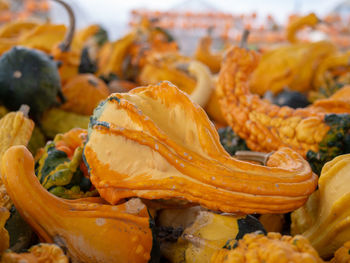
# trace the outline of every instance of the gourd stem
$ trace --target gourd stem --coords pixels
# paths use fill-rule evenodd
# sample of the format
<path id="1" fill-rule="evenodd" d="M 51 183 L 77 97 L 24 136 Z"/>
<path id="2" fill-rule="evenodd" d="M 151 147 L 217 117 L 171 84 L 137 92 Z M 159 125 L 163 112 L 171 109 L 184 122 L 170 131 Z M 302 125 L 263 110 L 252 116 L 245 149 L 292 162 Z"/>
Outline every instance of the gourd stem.
<path id="1" fill-rule="evenodd" d="M 260 163 L 264 165 L 266 165 L 269 158 L 273 153 L 273 152 L 267 153 L 248 151 L 237 151 L 234 156 L 236 159 L 244 161 L 255 161 Z"/>
<path id="2" fill-rule="evenodd" d="M 22 104 L 19 109 L 18 111 L 24 113 L 22 114 L 26 117 L 28 117 L 29 111 L 30 111 L 30 107 L 28 105 L 24 104 Z"/>
<path id="3" fill-rule="evenodd" d="M 65 2 L 61 0 L 51 0 L 58 3 L 62 5 L 66 10 L 69 16 L 69 27 L 64 40 L 63 41 L 60 45 L 60 50 L 61 48 L 62 52 L 67 52 L 70 48 L 73 38 L 75 30 L 75 18 L 74 13 L 71 7 Z"/>
<path id="4" fill-rule="evenodd" d="M 250 31 L 248 29 L 244 29 L 241 40 L 239 46 L 241 48 L 247 48 L 247 42 Z"/>

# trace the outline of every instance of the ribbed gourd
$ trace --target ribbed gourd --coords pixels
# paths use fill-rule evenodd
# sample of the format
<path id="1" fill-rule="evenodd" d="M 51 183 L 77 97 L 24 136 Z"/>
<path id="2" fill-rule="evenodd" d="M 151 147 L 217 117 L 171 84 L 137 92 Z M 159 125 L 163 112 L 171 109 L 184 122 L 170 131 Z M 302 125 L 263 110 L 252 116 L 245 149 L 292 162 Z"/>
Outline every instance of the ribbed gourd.
<path id="1" fill-rule="evenodd" d="M 189 99 L 187 95 L 168 82 L 163 82 L 158 85 L 138 88 L 134 89 L 128 93 L 113 94 L 96 108 L 89 125 L 88 140 L 84 149 L 84 159 L 89 171 L 91 181 L 104 199 L 114 205 L 125 198 L 136 197 L 155 200 L 162 199 L 183 200 L 200 205 L 214 211 L 253 213 L 281 213 L 293 210 L 303 204 L 316 187 L 317 178 L 306 161 L 297 153 L 287 148 L 281 148 L 269 157 L 267 167 L 237 160 L 229 156 L 220 143 L 218 133 L 203 110 Z"/>
<path id="2" fill-rule="evenodd" d="M 348 208 L 348 204 L 350 196 L 350 192 L 346 184 L 350 179 L 350 155 L 346 154 L 337 157 L 330 162 L 326 163 L 322 170 L 318 185 L 318 189 L 303 207 L 292 213 L 292 231 L 296 234 L 301 234 L 306 237 L 323 258 L 328 258 L 349 239 L 350 231 L 350 211 Z"/>

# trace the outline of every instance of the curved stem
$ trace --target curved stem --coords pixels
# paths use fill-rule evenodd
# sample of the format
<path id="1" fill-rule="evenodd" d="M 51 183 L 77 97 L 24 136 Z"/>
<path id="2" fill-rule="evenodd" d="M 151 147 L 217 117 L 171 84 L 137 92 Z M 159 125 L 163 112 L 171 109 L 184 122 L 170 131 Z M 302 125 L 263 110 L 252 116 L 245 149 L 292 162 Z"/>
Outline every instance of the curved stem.
<path id="1" fill-rule="evenodd" d="M 241 40 L 239 46 L 241 48 L 247 48 L 247 43 L 248 37 L 250 33 L 251 32 L 247 29 L 244 29 Z"/>
<path id="2" fill-rule="evenodd" d="M 72 42 L 75 30 L 75 18 L 74 13 L 71 7 L 65 2 L 61 0 L 51 0 L 58 3 L 63 6 L 66 10 L 69 16 L 69 26 L 68 31 L 63 41 L 60 45 L 60 49 L 64 52 L 68 51 Z"/>
<path id="3" fill-rule="evenodd" d="M 273 152 L 267 153 L 248 151 L 237 151 L 234 156 L 236 159 L 244 161 L 255 161 L 260 163 L 264 165 L 266 165 L 269 158 L 273 153 Z"/>

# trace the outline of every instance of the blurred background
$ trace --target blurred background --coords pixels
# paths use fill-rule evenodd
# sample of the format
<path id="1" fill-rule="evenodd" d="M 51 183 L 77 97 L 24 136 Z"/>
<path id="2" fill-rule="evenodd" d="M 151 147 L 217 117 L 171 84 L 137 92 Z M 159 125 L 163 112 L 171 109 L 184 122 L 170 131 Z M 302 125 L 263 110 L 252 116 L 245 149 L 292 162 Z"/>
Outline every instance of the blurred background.
<path id="1" fill-rule="evenodd" d="M 185 55 L 193 52 L 193 48 L 198 39 L 210 30 L 214 41 L 214 46 L 218 45 L 216 39 L 237 39 L 243 27 L 258 31 L 254 34 L 258 39 L 260 33 L 265 40 L 271 38 L 271 43 L 281 40 L 279 33 L 294 16 L 298 16 L 313 12 L 325 20 L 334 24 L 334 19 L 338 21 L 335 31 L 345 31 L 349 28 L 350 14 L 350 0 L 267 0 L 263 1 L 253 0 L 240 1 L 236 0 L 155 0 L 151 1 L 135 0 L 122 1 L 116 0 L 67 0 L 74 10 L 78 29 L 93 23 L 98 23 L 106 29 L 111 39 L 116 39 L 124 35 L 129 29 L 131 25 L 137 24 L 141 17 L 145 17 L 158 20 L 159 26 L 168 30 L 176 39 Z M 3 6 L 10 6 L 10 8 L 2 8 L 3 12 L 0 16 L 2 22 L 19 18 L 24 18 L 34 13 L 38 16 L 47 16 L 55 23 L 67 23 L 68 19 L 66 13 L 61 6 L 48 0 L 0 0 Z M 333 32 L 322 32 L 304 33 L 313 40 L 319 40 L 330 36 Z M 336 41 L 344 42 L 343 46 L 348 44 L 344 35 L 344 40 L 338 39 Z M 336 37 L 340 37 L 337 32 Z"/>

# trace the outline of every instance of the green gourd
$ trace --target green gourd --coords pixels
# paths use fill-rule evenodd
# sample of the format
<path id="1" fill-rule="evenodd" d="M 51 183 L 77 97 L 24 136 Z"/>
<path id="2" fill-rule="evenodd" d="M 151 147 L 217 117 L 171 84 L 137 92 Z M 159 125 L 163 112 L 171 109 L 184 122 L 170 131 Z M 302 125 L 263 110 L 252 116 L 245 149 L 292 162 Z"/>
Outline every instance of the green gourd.
<path id="1" fill-rule="evenodd" d="M 45 110 L 54 105 L 59 105 L 64 99 L 61 90 L 60 78 L 56 62 L 43 52 L 33 49 L 15 46 L 10 50 L 2 55 L 0 59 L 0 103 L 10 110 L 16 110 L 23 104 L 29 105 L 31 109 L 31 113 L 34 118 L 38 118 Z"/>

